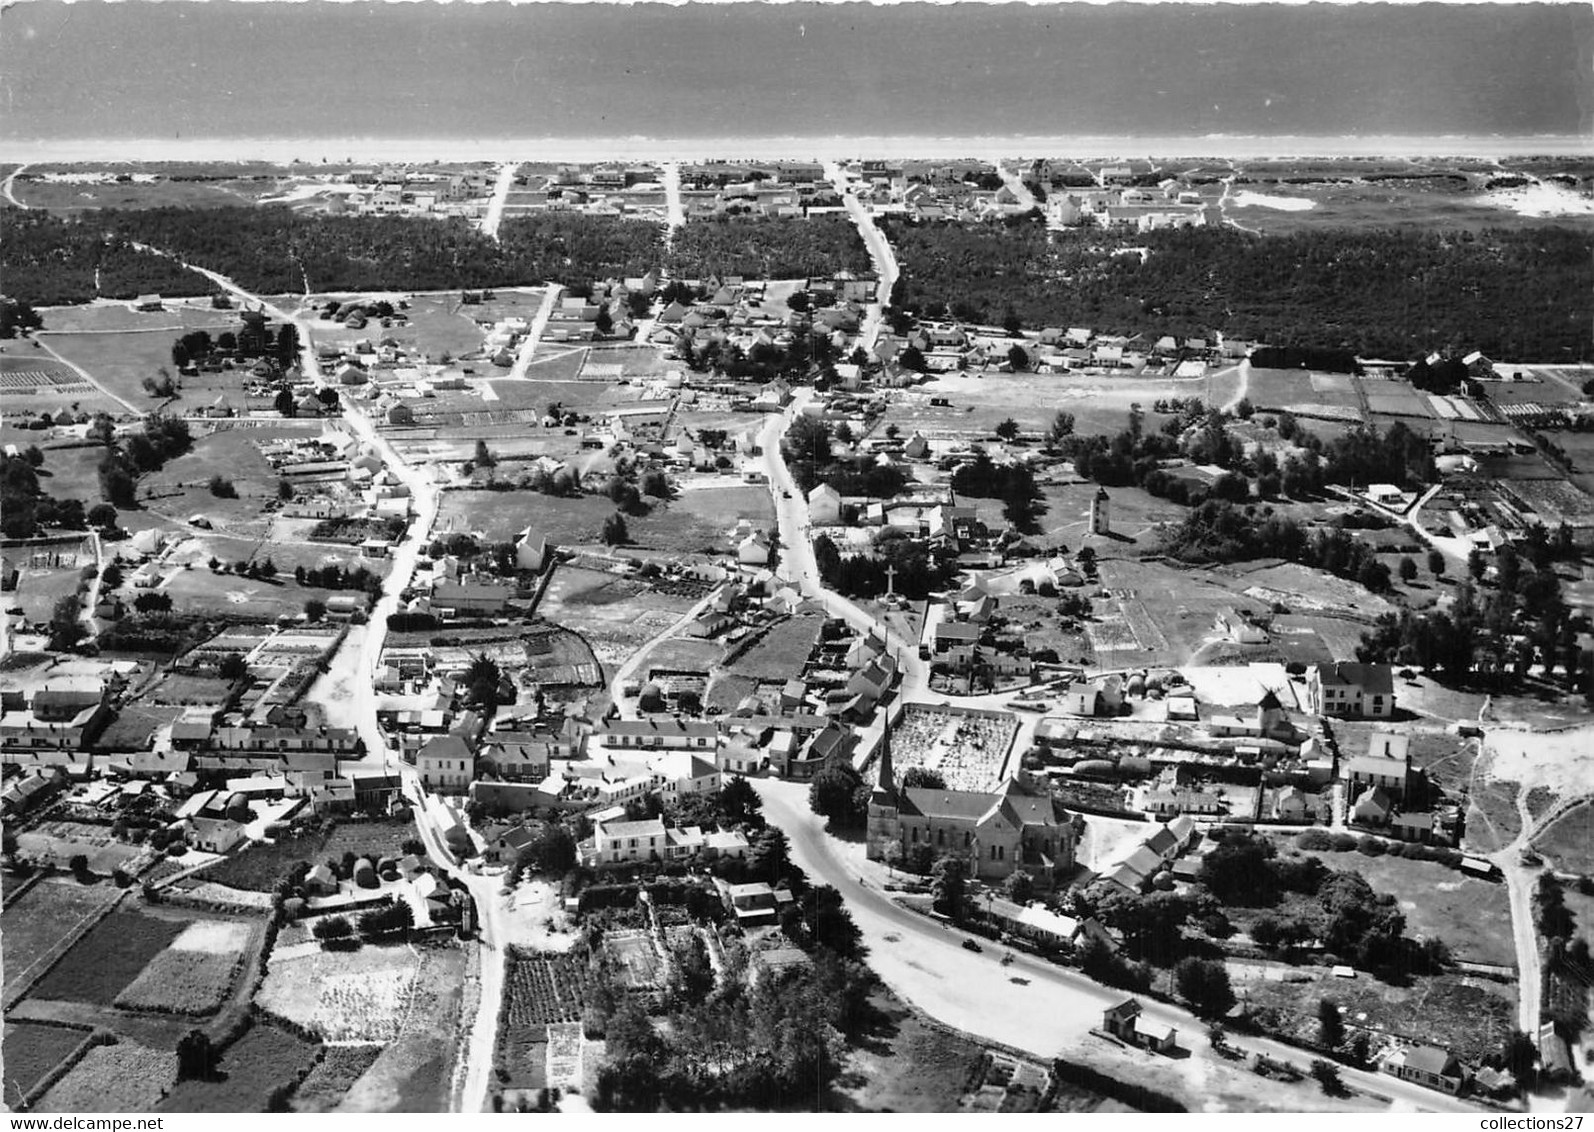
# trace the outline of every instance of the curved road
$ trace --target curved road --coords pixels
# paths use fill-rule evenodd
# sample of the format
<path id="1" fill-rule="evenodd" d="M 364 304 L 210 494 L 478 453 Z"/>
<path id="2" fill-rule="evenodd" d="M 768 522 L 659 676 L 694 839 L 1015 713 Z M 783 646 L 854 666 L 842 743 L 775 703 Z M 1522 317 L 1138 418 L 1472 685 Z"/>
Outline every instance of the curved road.
<path id="1" fill-rule="evenodd" d="M 1125 992 L 1097 984 L 1079 974 L 1016 951 L 1009 965 L 1000 964 L 998 946 L 982 941 L 983 952 L 976 955 L 962 948 L 965 933 L 905 909 L 863 880 L 840 855 L 816 815 L 808 811 L 804 784 L 750 779 L 762 799 L 766 818 L 788 835 L 792 860 L 816 883 L 830 884 L 840 890 L 869 950 L 869 965 L 895 992 L 946 1025 L 1047 1058 L 1071 1054 L 1099 1022 L 1101 1010 L 1128 997 Z M 1441 1112 L 1477 1112 L 1474 1106 L 1382 1074 L 1341 1067 L 1341 1079 L 1354 1088 L 1391 1098 L 1402 1108 Z M 1145 1016 L 1157 1023 L 1177 1027 L 1192 1058 L 1222 1064 L 1210 1051 L 1205 1024 L 1182 1009 L 1144 998 Z M 1266 1039 L 1231 1036 L 1229 1045 L 1307 1067 L 1310 1054 Z M 1303 1107 L 1317 1092 L 1310 1078 L 1299 1087 Z M 1014 976 L 1028 980 L 1025 985 L 1012 982 Z"/>
<path id="2" fill-rule="evenodd" d="M 836 161 L 825 161 L 821 165 L 843 200 L 844 205 L 864 241 L 878 276 L 875 301 L 869 305 L 858 338 L 858 343 L 866 351 L 872 351 L 881 330 L 884 309 L 889 303 L 899 272 L 893 249 L 864 204 L 852 193 L 853 186 L 842 167 Z"/>

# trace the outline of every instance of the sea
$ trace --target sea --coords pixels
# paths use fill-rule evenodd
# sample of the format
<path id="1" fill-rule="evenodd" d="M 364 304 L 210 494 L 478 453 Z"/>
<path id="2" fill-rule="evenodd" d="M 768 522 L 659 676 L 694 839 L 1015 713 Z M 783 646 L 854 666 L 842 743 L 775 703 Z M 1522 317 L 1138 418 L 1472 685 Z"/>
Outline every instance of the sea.
<path id="1" fill-rule="evenodd" d="M 602 157 L 1109 155 L 1234 156 L 1594 154 L 1594 10 L 1587 4 L 675 3 L 210 2 L 172 3 L 33 0 L 0 12 L 0 160 L 565 160 Z"/>

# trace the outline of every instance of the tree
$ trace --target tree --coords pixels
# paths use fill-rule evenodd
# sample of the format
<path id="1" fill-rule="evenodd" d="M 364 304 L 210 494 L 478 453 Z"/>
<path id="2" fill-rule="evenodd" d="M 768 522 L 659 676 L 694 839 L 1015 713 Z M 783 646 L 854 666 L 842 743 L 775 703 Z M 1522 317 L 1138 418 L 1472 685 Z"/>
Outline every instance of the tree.
<path id="1" fill-rule="evenodd" d="M 670 493 L 668 479 L 664 472 L 657 470 L 651 470 L 644 473 L 640 479 L 640 486 L 643 494 L 655 498 L 668 498 Z"/>
<path id="2" fill-rule="evenodd" d="M 221 660 L 218 665 L 218 673 L 222 679 L 235 682 L 248 676 L 249 668 L 246 659 L 240 652 L 229 652 Z"/>
<path id="3" fill-rule="evenodd" d="M 1435 578 L 1442 578 L 1446 568 L 1446 561 L 1444 556 L 1438 549 L 1433 549 L 1428 552 L 1427 561 L 1428 568 Z"/>
<path id="4" fill-rule="evenodd" d="M 312 927 L 312 934 L 319 942 L 328 943 L 351 939 L 355 933 L 353 925 L 345 916 L 335 916 L 319 918 Z"/>
<path id="5" fill-rule="evenodd" d="M 947 790 L 947 784 L 945 778 L 939 771 L 929 767 L 919 766 L 909 767 L 903 777 L 902 783 L 903 789 L 912 789 L 919 788 L 937 790 Z"/>
<path id="6" fill-rule="evenodd" d="M 217 1056 L 209 1037 L 203 1030 L 195 1028 L 187 1032 L 176 1045 L 178 1080 L 203 1080 L 214 1076 Z"/>
<path id="7" fill-rule="evenodd" d="M 1035 890 L 1033 878 L 1023 870 L 1016 870 L 1007 879 L 1004 886 L 1007 898 L 1016 904 L 1023 905 L 1028 903 L 1033 897 Z"/>
<path id="8" fill-rule="evenodd" d="M 211 476 L 208 485 L 209 492 L 215 497 L 225 499 L 238 499 L 238 493 L 233 483 L 220 474 Z"/>
<path id="9" fill-rule="evenodd" d="M 1338 1067 L 1332 1063 L 1322 1059 L 1313 1059 L 1311 1066 L 1311 1075 L 1319 1084 L 1324 1094 L 1331 1096 L 1339 1096 L 1345 1092 Z"/>
<path id="10" fill-rule="evenodd" d="M 738 824 L 762 821 L 761 812 L 762 800 L 744 776 L 735 774 L 725 782 L 718 793 L 717 803 L 726 820 Z"/>
<path id="11" fill-rule="evenodd" d="M 1325 997 L 1319 1000 L 1317 1011 L 1319 1030 L 1319 1043 L 1329 1049 L 1337 1048 L 1343 1039 L 1345 1031 L 1340 1008 L 1331 998 Z"/>
<path id="12" fill-rule="evenodd" d="M 86 855 L 80 853 L 72 855 L 69 859 L 68 866 L 75 877 L 81 881 L 90 877 L 88 866 L 88 859 Z"/>
<path id="13" fill-rule="evenodd" d="M 490 716 L 499 704 L 502 673 L 498 664 L 484 653 L 478 653 L 466 671 L 465 681 L 468 698 Z"/>
<path id="14" fill-rule="evenodd" d="M 1013 344 L 1007 352 L 1007 361 L 1015 373 L 1026 371 L 1029 365 L 1029 356 L 1021 345 Z"/>
<path id="15" fill-rule="evenodd" d="M 823 420 L 817 417 L 799 416 L 792 423 L 785 435 L 785 445 L 788 456 L 794 460 L 822 464 L 827 463 L 831 459 L 830 430 Z"/>
<path id="16" fill-rule="evenodd" d="M 1010 305 L 1005 311 L 1002 320 L 1003 329 L 1009 337 L 1019 337 L 1022 331 L 1023 321 Z"/>
<path id="17" fill-rule="evenodd" d="M 53 606 L 50 623 L 49 646 L 52 651 L 70 651 L 87 636 L 87 631 L 81 620 L 81 606 L 77 595 L 67 594 L 58 599 Z"/>
<path id="18" fill-rule="evenodd" d="M 924 373 L 927 369 L 927 362 L 922 352 L 917 346 L 909 345 L 899 355 L 897 360 L 901 367 L 915 373 Z"/>
<path id="19" fill-rule="evenodd" d="M 628 542 L 630 537 L 625 519 L 619 512 L 615 512 L 606 519 L 602 528 L 602 538 L 606 545 L 622 545 Z"/>
<path id="20" fill-rule="evenodd" d="M 273 409 L 285 417 L 295 417 L 297 410 L 297 404 L 291 389 L 284 387 L 277 392 L 273 401 Z"/>
<path id="21" fill-rule="evenodd" d="M 849 424 L 845 420 L 837 423 L 831 434 L 835 440 L 843 444 L 851 444 L 854 439 L 854 434 Z"/>
<path id="22" fill-rule="evenodd" d="M 785 833 L 777 827 L 768 827 L 756 837 L 750 847 L 749 862 L 752 871 L 769 883 L 773 884 L 786 874 L 789 863 L 789 844 Z"/>
<path id="23" fill-rule="evenodd" d="M 473 462 L 477 467 L 490 468 L 496 466 L 496 459 L 483 439 L 478 439 L 475 445 Z"/>
<path id="24" fill-rule="evenodd" d="M 862 783 L 859 774 L 847 761 L 829 762 L 815 774 L 810 786 L 809 803 L 812 811 L 841 826 L 855 824 L 857 817 L 854 795 Z"/>
<path id="25" fill-rule="evenodd" d="M 325 617 L 327 610 L 325 602 L 316 598 L 311 598 L 305 602 L 303 608 L 306 619 L 312 623 L 318 623 Z"/>
<path id="26" fill-rule="evenodd" d="M 606 304 L 599 309 L 594 321 L 594 329 L 599 336 L 608 336 L 614 330 L 614 320 Z"/>
<path id="27" fill-rule="evenodd" d="M 1237 404 L 1235 408 L 1235 413 L 1238 418 L 1242 420 L 1249 420 L 1254 414 L 1255 408 L 1252 402 L 1247 398 L 1242 398 Z"/>
<path id="28" fill-rule="evenodd" d="M 1403 556 L 1399 562 L 1398 572 L 1402 582 L 1409 585 L 1415 580 L 1418 574 L 1418 566 L 1410 556 Z"/>
<path id="29" fill-rule="evenodd" d="M 107 530 L 116 528 L 118 518 L 117 508 L 111 504 L 102 502 L 88 509 L 86 516 L 86 520 L 89 525 L 100 530 Z"/>
<path id="30" fill-rule="evenodd" d="M 1235 1000 L 1226 970 L 1221 961 L 1202 959 L 1191 956 L 1180 961 L 1174 969 L 1175 982 L 1179 992 L 1198 1016 L 1205 1018 L 1221 1017 L 1234 1006 Z"/>
<path id="31" fill-rule="evenodd" d="M 958 922 L 963 918 L 968 876 L 967 862 L 961 857 L 949 854 L 939 858 L 933 866 L 931 887 L 934 909 Z"/>
<path id="32" fill-rule="evenodd" d="M 1010 442 L 1016 439 L 1020 432 L 1020 426 L 1014 418 L 1008 417 L 1000 422 L 995 428 L 995 434 L 1002 439 Z"/>

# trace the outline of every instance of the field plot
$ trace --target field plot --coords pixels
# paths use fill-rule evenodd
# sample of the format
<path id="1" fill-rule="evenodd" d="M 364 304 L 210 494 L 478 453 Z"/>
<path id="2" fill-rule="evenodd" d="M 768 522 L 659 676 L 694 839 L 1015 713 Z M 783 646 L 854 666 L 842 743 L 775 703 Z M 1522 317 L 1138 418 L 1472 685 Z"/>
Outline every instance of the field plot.
<path id="1" fill-rule="evenodd" d="M 785 681 L 801 670 L 818 642 L 824 618 L 804 615 L 786 619 L 776 624 L 730 666 L 730 671 L 736 675 L 768 682 Z"/>
<path id="2" fill-rule="evenodd" d="M 231 989 L 251 936 L 250 924 L 226 921 L 204 921 L 191 924 L 162 952 L 153 959 L 130 985 L 114 999 L 117 1007 L 196 1015 L 209 1014 L 219 1009 Z"/>
<path id="3" fill-rule="evenodd" d="M 112 394 L 145 411 L 161 407 L 166 399 L 151 396 L 142 388 L 144 379 L 157 377 L 161 370 L 173 371 L 171 352 L 172 342 L 184 331 L 176 328 L 158 330 L 100 331 L 81 333 L 49 333 L 41 336 L 47 347 L 88 373 Z M 217 393 L 213 382 L 197 378 L 182 382 L 185 397 L 178 404 L 187 404 L 190 412 L 213 402 Z M 223 319 L 196 320 L 194 326 L 217 331 L 234 328 L 236 316 Z M 236 392 L 237 407 L 244 407 L 243 379 L 241 374 L 231 377 L 226 386 Z"/>
<path id="4" fill-rule="evenodd" d="M 69 1072 L 48 1091 L 35 1108 L 35 1112 L 153 1112 L 176 1081 L 177 1060 L 174 1052 L 154 1049 L 123 1039 L 115 1044 L 95 1047 Z"/>
<path id="5" fill-rule="evenodd" d="M 1200 379 L 1180 380 L 1126 376 L 1003 374 L 993 373 L 947 374 L 894 396 L 879 429 L 895 423 L 906 437 L 917 428 L 928 436 L 956 434 L 990 435 L 997 423 L 1010 416 L 1029 434 L 1046 430 L 1059 409 L 1075 414 L 1077 435 L 1114 434 L 1126 426 L 1130 405 L 1139 402 L 1146 410 L 1145 429 L 1154 432 L 1165 418 L 1149 409 L 1156 400 L 1203 395 L 1204 387 Z M 951 408 L 930 406 L 931 397 L 950 399 Z"/>
<path id="6" fill-rule="evenodd" d="M 248 175 L 237 175 L 232 169 L 220 169 L 194 180 L 190 172 L 178 179 L 152 172 L 127 173 L 122 169 L 93 171 L 71 168 L 52 171 L 33 167 L 15 180 L 12 192 L 28 208 L 45 210 L 59 215 L 94 209 L 141 209 L 173 206 L 196 208 L 248 205 L 277 192 L 288 178 L 286 170 L 271 170 L 261 165 Z"/>
<path id="7" fill-rule="evenodd" d="M 1320 854 L 1330 869 L 1359 872 L 1377 892 L 1393 894 L 1406 921 L 1406 933 L 1413 938 L 1437 938 L 1445 941 L 1456 959 L 1505 966 L 1515 966 L 1509 899 L 1504 885 L 1470 877 L 1437 862 L 1387 856 L 1373 858 L 1355 852 L 1337 853 Z"/>
<path id="8" fill-rule="evenodd" d="M 775 522 L 773 502 L 768 490 L 760 486 L 726 486 L 710 481 L 709 486 L 689 485 L 678 493 L 667 509 L 674 515 L 690 515 L 699 521 L 728 530 L 738 519 L 745 519 L 757 526 L 772 527 Z"/>
<path id="9" fill-rule="evenodd" d="M 19 846 L 26 855 L 37 860 L 51 860 L 64 868 L 72 857 L 81 853 L 87 856 L 90 871 L 100 875 L 106 875 L 139 855 L 143 850 L 138 847 L 115 840 L 108 827 L 68 821 L 54 821 L 42 823 L 18 836 Z"/>
<path id="10" fill-rule="evenodd" d="M 1499 197 L 1466 187 L 1459 181 L 1436 179 L 1363 182 L 1348 184 L 1325 183 L 1247 186 L 1266 195 L 1278 195 L 1308 200 L 1313 207 L 1296 211 L 1252 206 L 1236 211 L 1241 223 L 1269 235 L 1326 227 L 1453 229 L 1519 228 L 1545 224 L 1545 219 L 1523 216 L 1502 204 Z"/>
<path id="11" fill-rule="evenodd" d="M 299 861 L 319 862 L 331 857 L 341 858 L 346 851 L 373 858 L 400 856 L 403 842 L 416 834 L 411 823 L 374 821 L 370 822 L 344 822 L 328 833 L 307 834 L 283 839 L 271 844 L 256 844 L 226 857 L 202 873 L 205 880 L 235 888 L 269 893 L 280 878 Z"/>
<path id="12" fill-rule="evenodd" d="M 693 604 L 692 599 L 656 592 L 632 580 L 578 567 L 559 566 L 537 610 L 549 620 L 581 634 L 591 646 L 599 662 L 613 670 L 629 659 L 644 643 L 670 628 Z"/>
<path id="13" fill-rule="evenodd" d="M 327 1041 L 385 1042 L 397 1037 L 420 965 L 416 955 L 406 946 L 368 946 L 352 952 L 315 951 L 286 958 L 272 956 L 267 977 L 257 997 L 260 1004 L 286 1019 L 308 1027 Z"/>
<path id="14" fill-rule="evenodd" d="M 55 410 L 89 398 L 98 398 L 98 391 L 71 367 L 50 357 L 41 350 L 30 354 L 0 356 L 0 397 L 4 398 L 13 415 L 21 415 L 28 410 L 37 411 Z"/>
<path id="15" fill-rule="evenodd" d="M 1317 1032 L 1317 1009 L 1320 998 L 1331 997 L 1339 1004 L 1348 1028 L 1363 1028 L 1409 1041 L 1448 1048 L 1464 1060 L 1475 1062 L 1498 1051 L 1516 1023 L 1516 988 L 1477 978 L 1455 975 L 1414 978 L 1409 985 L 1396 986 L 1365 977 L 1349 981 L 1334 978 L 1326 968 L 1298 968 L 1312 977 L 1312 982 L 1293 983 L 1257 978 L 1237 978 L 1236 993 L 1243 991 L 1250 1007 L 1273 1013 L 1273 1028 L 1305 1041 L 1314 1040 Z"/>
<path id="16" fill-rule="evenodd" d="M 31 568 L 24 565 L 20 570 L 16 588 L 9 598 L 6 605 L 22 607 L 24 624 L 45 625 L 49 622 L 54 608 L 61 598 L 75 594 L 80 580 L 78 569 Z"/>
<path id="17" fill-rule="evenodd" d="M 159 918 L 126 909 L 118 909 L 99 923 L 56 964 L 31 992 L 31 998 L 109 1005 L 139 974 L 150 961 L 182 933 L 185 926 L 183 922 Z"/>
<path id="18" fill-rule="evenodd" d="M 347 1093 L 380 1056 L 383 1047 L 375 1045 L 358 1046 L 329 1046 L 325 1048 L 322 1059 L 295 1092 L 292 1103 L 295 1112 L 329 1112 L 342 1102 Z"/>
<path id="19" fill-rule="evenodd" d="M 66 942 L 90 923 L 122 894 L 109 881 L 86 886 L 64 878 L 45 878 L 0 913 L 0 933 L 4 940 L 5 997 L 8 1002 L 31 979 L 38 976 Z"/>
<path id="20" fill-rule="evenodd" d="M 1594 801 L 1584 801 L 1551 823 L 1544 833 L 1534 840 L 1534 848 L 1554 863 L 1558 869 L 1583 875 L 1594 874 Z M 1594 924 L 1588 924 L 1585 929 L 1594 929 Z"/>
<path id="21" fill-rule="evenodd" d="M 258 1022 L 223 1052 L 216 1080 L 183 1080 L 175 1085 L 159 1108 L 167 1112 L 199 1112 L 240 1113 L 265 1111 L 269 1097 L 277 1087 L 303 1073 L 315 1056 L 317 1046 L 277 1026 Z"/>
<path id="22" fill-rule="evenodd" d="M 420 947 L 414 959 L 419 965 L 411 998 L 397 1038 L 386 1046 L 368 1071 L 350 1089 L 337 1111 L 368 1112 L 438 1112 L 447 1110 L 452 1072 L 458 1047 L 462 988 L 465 980 L 466 952 L 456 945 Z"/>
<path id="23" fill-rule="evenodd" d="M 25 1096 L 68 1059 L 92 1035 L 90 1029 L 23 1022 L 6 1022 L 0 1052 L 4 1065 L 4 1092 L 0 1098 L 9 1109 L 16 1110 Z"/>
<path id="24" fill-rule="evenodd" d="M 623 930 L 607 933 L 604 939 L 605 952 L 618 968 L 617 975 L 622 985 L 629 989 L 638 990 L 657 989 L 661 984 L 661 964 L 657 949 L 650 932 L 643 930 Z"/>

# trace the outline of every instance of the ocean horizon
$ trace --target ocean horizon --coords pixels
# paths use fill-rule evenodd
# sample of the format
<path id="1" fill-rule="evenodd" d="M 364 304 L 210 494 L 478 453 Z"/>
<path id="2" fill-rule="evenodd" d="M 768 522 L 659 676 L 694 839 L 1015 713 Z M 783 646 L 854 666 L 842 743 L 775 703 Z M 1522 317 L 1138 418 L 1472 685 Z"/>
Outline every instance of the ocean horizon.
<path id="1" fill-rule="evenodd" d="M 0 71 L 6 75 L 0 153 L 12 160 L 150 159 L 173 153 L 306 160 L 456 158 L 469 149 L 483 159 L 594 154 L 747 155 L 1010 153 L 1195 156 L 1514 153 L 1521 149 L 1594 150 L 1594 75 L 1588 63 L 1594 16 L 1589 4 L 857 3 L 709 4 L 163 3 L 33 0 L 0 10 Z"/>
<path id="2" fill-rule="evenodd" d="M 787 137 L 655 138 L 648 137 L 560 138 L 375 138 L 371 137 L 177 138 L 96 138 L 9 142 L 0 147 L 0 160 L 31 165 L 90 165 L 189 162 L 298 164 L 511 162 L 692 161 L 846 160 L 868 158 L 907 160 L 1086 159 L 1251 160 L 1451 158 L 1489 161 L 1527 158 L 1594 157 L 1594 138 L 1570 135 L 1495 137 L 1441 136 L 1288 136 L 1114 137 L 1110 136 L 914 137 L 876 135 L 821 138 Z"/>

